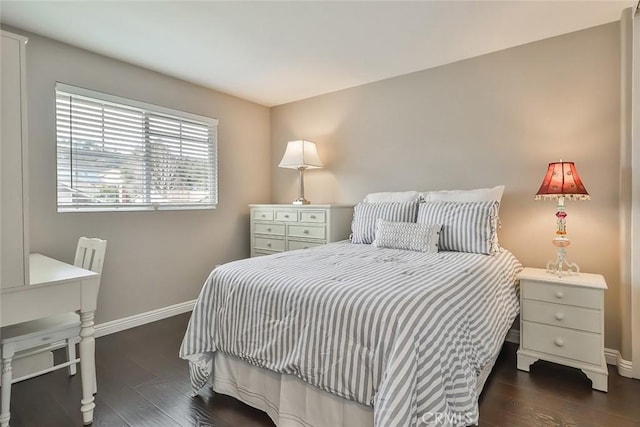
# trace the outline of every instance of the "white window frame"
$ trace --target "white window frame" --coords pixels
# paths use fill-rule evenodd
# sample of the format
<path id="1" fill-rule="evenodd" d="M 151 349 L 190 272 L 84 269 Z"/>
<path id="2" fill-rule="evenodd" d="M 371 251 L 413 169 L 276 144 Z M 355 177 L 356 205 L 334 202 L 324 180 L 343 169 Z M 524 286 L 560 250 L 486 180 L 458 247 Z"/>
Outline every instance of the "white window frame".
<path id="1" fill-rule="evenodd" d="M 58 199 L 59 195 L 58 186 L 59 174 L 56 166 L 56 204 L 58 213 L 73 212 L 100 212 L 133 211 L 174 210 L 190 210 L 213 209 L 217 208 L 218 202 L 218 175 L 217 152 L 217 133 L 218 119 L 199 115 L 118 96 L 57 82 L 55 86 L 55 101 L 59 92 L 94 101 L 128 107 L 141 110 L 145 112 L 183 119 L 209 125 L 212 136 L 209 141 L 212 145 L 212 168 L 210 177 L 213 182 L 211 188 L 211 203 L 205 204 L 169 204 L 152 202 L 143 204 L 109 204 L 104 206 L 90 204 L 73 206 L 66 205 L 60 206 Z M 56 165 L 58 161 L 58 126 L 56 122 Z M 57 105 L 55 114 L 57 123 L 58 112 Z M 149 144 L 148 139 L 144 143 Z"/>

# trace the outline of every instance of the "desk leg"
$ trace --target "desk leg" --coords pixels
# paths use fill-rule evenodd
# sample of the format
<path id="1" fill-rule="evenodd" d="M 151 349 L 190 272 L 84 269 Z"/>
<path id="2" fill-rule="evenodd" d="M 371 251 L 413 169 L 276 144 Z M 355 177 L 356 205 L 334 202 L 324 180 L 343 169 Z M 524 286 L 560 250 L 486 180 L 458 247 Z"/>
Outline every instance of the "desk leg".
<path id="1" fill-rule="evenodd" d="M 82 392 L 81 409 L 84 426 L 93 423 L 94 397 L 93 393 L 94 387 L 95 356 L 94 323 L 94 312 L 80 312 L 81 325 L 79 349 L 80 355 L 80 365 L 82 385 Z"/>
<path id="2" fill-rule="evenodd" d="M 2 377 L 1 382 L 2 386 L 1 395 L 0 426 L 5 427 L 9 427 L 10 413 L 10 403 L 12 379 L 12 362 L 15 352 L 15 348 L 13 344 L 5 344 L 2 348 Z"/>

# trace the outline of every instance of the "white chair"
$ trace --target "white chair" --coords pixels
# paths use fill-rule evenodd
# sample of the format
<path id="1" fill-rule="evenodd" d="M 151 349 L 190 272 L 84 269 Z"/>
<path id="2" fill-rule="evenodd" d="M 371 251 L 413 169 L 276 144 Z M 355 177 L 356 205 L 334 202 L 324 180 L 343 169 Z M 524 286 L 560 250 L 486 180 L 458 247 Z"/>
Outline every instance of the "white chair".
<path id="1" fill-rule="evenodd" d="M 72 312 L 14 325 L 3 327 L 0 334 L 0 343 L 2 355 L 1 394 L 0 427 L 5 427 L 9 426 L 10 409 L 11 384 L 20 381 L 66 367 L 69 369 L 69 375 L 75 375 L 77 371 L 76 366 L 80 359 L 76 357 L 76 345 L 80 339 L 80 318 L 77 313 Z M 13 379 L 11 365 L 13 359 L 30 356 L 51 350 L 51 345 L 65 340 L 67 349 L 67 361 L 46 369 L 26 375 L 20 378 Z M 73 265 L 101 274 L 106 250 L 107 241 L 95 238 L 81 237 L 78 242 Z M 94 394 L 98 391 L 94 369 L 93 376 Z"/>

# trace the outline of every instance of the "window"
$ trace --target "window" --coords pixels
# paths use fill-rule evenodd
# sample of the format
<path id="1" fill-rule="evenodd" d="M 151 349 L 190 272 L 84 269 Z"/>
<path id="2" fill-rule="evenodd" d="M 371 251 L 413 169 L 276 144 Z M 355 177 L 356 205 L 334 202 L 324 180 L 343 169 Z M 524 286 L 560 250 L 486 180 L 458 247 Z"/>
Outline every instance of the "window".
<path id="1" fill-rule="evenodd" d="M 56 83 L 57 176 L 57 212 L 216 208 L 217 201 L 217 120 L 62 84 Z"/>

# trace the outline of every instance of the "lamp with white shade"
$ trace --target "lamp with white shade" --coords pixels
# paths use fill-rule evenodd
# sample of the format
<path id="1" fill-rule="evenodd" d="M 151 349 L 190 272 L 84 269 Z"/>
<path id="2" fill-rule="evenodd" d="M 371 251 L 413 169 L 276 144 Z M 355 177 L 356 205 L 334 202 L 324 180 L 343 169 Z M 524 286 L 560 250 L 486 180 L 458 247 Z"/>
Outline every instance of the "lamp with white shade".
<path id="1" fill-rule="evenodd" d="M 297 140 L 288 142 L 285 152 L 278 166 L 282 168 L 297 169 L 299 173 L 298 190 L 298 195 L 297 199 L 293 201 L 293 204 L 300 205 L 310 204 L 310 202 L 304 198 L 304 170 L 309 169 L 322 168 L 322 162 L 320 161 L 315 143 L 303 140 Z"/>

